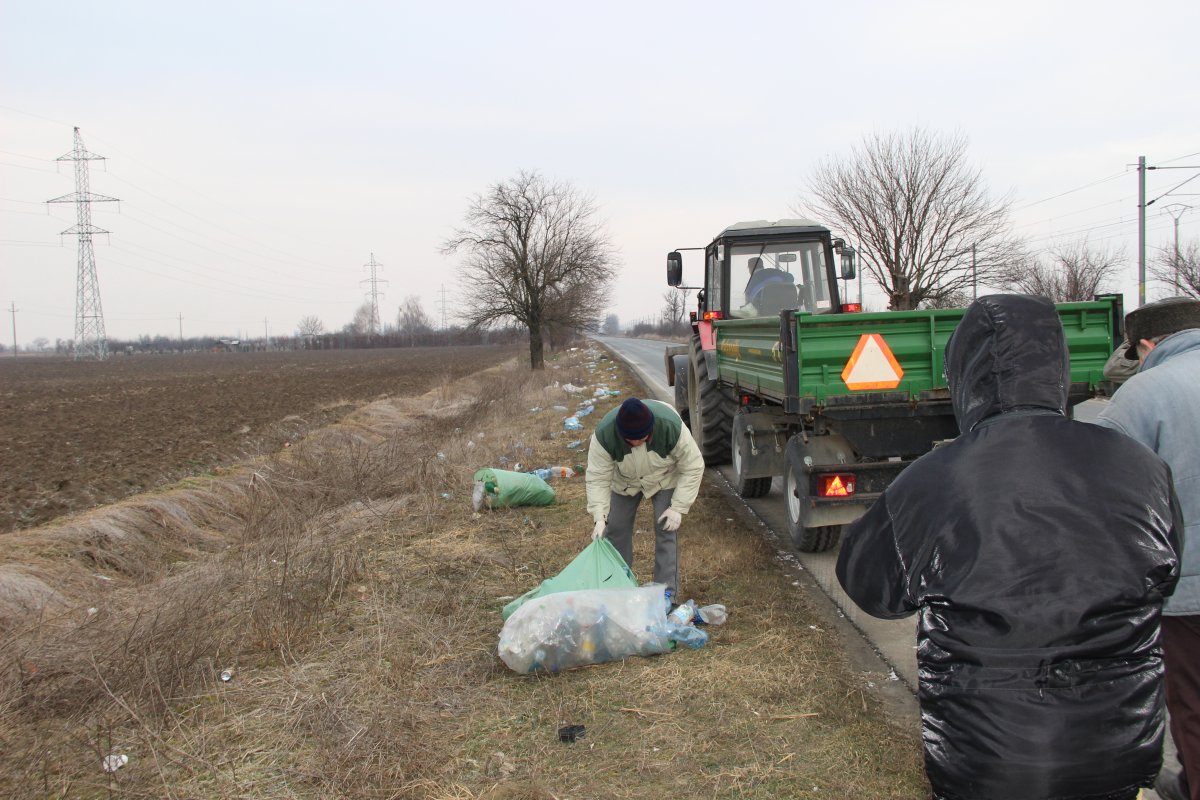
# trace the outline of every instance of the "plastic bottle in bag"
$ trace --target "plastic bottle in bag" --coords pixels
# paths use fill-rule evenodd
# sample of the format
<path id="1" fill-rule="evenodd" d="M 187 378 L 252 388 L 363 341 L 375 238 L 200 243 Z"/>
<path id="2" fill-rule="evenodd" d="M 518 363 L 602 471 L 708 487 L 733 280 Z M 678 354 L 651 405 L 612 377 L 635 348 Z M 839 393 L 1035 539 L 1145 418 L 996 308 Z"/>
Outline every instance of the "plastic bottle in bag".
<path id="1" fill-rule="evenodd" d="M 472 498 L 472 503 L 474 511 L 479 512 L 489 503 L 489 497 L 495 497 L 497 493 L 496 483 L 489 481 L 476 481 L 474 487 Z"/>

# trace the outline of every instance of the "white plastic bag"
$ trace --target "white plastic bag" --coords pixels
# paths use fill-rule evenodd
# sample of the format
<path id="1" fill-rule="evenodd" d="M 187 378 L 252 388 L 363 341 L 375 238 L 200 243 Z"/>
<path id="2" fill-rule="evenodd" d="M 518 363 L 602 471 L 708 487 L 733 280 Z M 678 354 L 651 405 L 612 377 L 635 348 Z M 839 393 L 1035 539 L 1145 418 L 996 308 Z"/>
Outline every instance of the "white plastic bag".
<path id="1" fill-rule="evenodd" d="M 501 631 L 498 648 L 500 657 L 510 668 L 519 673 L 541 671 L 556 672 L 574 667 L 622 659 L 633 655 L 646 656 L 672 651 L 672 636 L 675 626 L 667 622 L 663 586 L 658 583 L 640 587 L 570 591 L 545 595 L 526 602 L 508 618 Z"/>

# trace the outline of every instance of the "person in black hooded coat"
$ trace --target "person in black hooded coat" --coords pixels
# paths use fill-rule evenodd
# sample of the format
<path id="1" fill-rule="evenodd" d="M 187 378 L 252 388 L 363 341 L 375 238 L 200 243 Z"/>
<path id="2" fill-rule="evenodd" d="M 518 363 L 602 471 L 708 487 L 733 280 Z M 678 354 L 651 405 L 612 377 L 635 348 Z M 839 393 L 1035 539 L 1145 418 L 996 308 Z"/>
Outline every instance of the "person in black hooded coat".
<path id="1" fill-rule="evenodd" d="M 917 652 L 925 766 L 935 797 L 947 800 L 1026 800 L 1087 798 L 1125 800 L 1152 783 L 1160 768 L 1164 725 L 1163 667 L 1159 620 L 1162 603 L 1178 581 L 1181 520 L 1168 466 L 1148 448 L 1114 432 L 1068 418 L 1069 360 L 1060 318 L 1049 299 L 1019 295 L 995 295 L 978 299 L 968 309 L 945 350 L 946 375 L 961 436 L 910 464 L 860 519 L 848 527 L 837 564 L 837 577 L 850 598 L 867 613 L 887 620 L 918 613 Z"/>

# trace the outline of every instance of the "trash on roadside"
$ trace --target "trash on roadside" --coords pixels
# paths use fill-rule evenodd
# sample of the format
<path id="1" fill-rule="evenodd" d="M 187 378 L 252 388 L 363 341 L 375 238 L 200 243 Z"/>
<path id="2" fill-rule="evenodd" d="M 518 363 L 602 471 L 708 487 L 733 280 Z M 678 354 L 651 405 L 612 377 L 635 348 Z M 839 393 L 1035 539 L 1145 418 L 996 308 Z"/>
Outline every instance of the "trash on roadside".
<path id="1" fill-rule="evenodd" d="M 595 410 L 593 405 L 582 405 L 577 411 L 575 415 L 576 418 L 590 415 Z"/>
<path id="2" fill-rule="evenodd" d="M 572 416 L 564 418 L 563 422 L 563 428 L 567 431 L 575 431 L 582 430 L 583 426 L 577 416 Z"/>
<path id="3" fill-rule="evenodd" d="M 573 450 L 578 448 L 582 444 L 582 440 L 575 440 L 570 442 L 566 445 L 567 449 L 571 449 Z"/>
<path id="4" fill-rule="evenodd" d="M 227 683 L 231 681 L 233 677 L 233 671 L 230 669 L 226 669 L 221 672 L 219 677 L 221 681 Z"/>
<path id="5" fill-rule="evenodd" d="M 562 389 L 567 392 L 573 394 L 577 394 L 582 392 L 587 388 L 580 386 L 576 386 L 570 383 L 562 385 Z"/>
<path id="6" fill-rule="evenodd" d="M 102 767 L 105 772 L 110 773 L 114 773 L 128 763 L 129 759 L 127 755 L 123 754 L 112 754 L 105 757 L 102 761 Z"/>
<path id="7" fill-rule="evenodd" d="M 576 471 L 572 468 L 568 466 L 554 466 L 552 467 L 545 467 L 532 470 L 529 473 L 536 475 L 544 480 L 548 480 L 551 478 L 568 478 L 576 476 Z"/>
<path id="8" fill-rule="evenodd" d="M 568 410 L 568 407 L 564 405 L 553 405 L 552 410 L 560 412 L 564 412 Z"/>
<path id="9" fill-rule="evenodd" d="M 586 730 L 585 726 L 581 725 L 567 725 L 558 728 L 558 737 L 561 742 L 568 743 L 574 743 L 578 738 L 582 738 L 585 734 Z"/>
<path id="10" fill-rule="evenodd" d="M 477 471 L 474 475 L 475 486 L 472 498 L 473 509 L 477 512 L 486 506 L 491 509 L 531 505 L 538 506 L 552 505 L 555 501 L 555 491 L 541 478 L 533 474 L 490 468 L 485 468 Z"/>
<path id="11" fill-rule="evenodd" d="M 671 635 L 673 627 L 666 621 L 662 586 L 657 583 L 648 586 L 561 592 L 535 598 L 521 606 L 506 621 L 501 631 L 498 649 L 500 658 L 513 670 L 523 674 L 541 671 L 554 673 L 575 667 L 622 659 L 634 655 L 647 656 L 669 652 L 673 646 Z"/>

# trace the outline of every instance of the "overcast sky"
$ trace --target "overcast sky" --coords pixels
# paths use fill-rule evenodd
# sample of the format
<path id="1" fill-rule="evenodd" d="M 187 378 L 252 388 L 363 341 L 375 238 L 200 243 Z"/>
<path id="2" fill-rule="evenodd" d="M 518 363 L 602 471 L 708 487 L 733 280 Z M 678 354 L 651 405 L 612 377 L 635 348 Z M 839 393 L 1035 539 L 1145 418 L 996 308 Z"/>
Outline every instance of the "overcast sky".
<path id="1" fill-rule="evenodd" d="M 80 126 L 87 149 L 107 160 L 91 162 L 91 192 L 122 200 L 93 206 L 93 224 L 112 233 L 94 238 L 97 270 L 109 338 L 159 334 L 205 335 L 290 335 L 304 315 L 317 315 L 331 331 L 346 324 L 363 301 L 371 254 L 381 265 L 381 317 L 394 321 L 399 303 L 415 294 L 436 323 L 455 309 L 457 264 L 438 247 L 461 221 L 471 196 L 526 169 L 569 182 L 596 199 L 622 260 L 610 310 L 626 323 L 656 315 L 664 304 L 666 252 L 704 244 L 733 221 L 791 217 L 819 160 L 846 153 L 867 134 L 920 127 L 969 137 L 971 158 L 995 195 L 1013 197 L 1015 230 L 1040 248 L 1088 237 L 1094 245 L 1126 248 L 1119 289 L 1136 304 L 1137 156 L 1163 166 L 1200 165 L 1199 4 L 1195 0 L 1126 2 L 656 2 L 619 3 L 509 2 L 84 2 L 0 0 L 0 342 L 12 343 L 10 304 L 15 304 L 18 341 L 74 337 L 77 238 L 58 234 L 75 223 L 75 207 L 43 202 L 75 191 L 72 162 L 54 162 L 72 149 L 72 127 Z M 1148 245 L 1170 245 L 1175 230 L 1168 204 L 1182 204 L 1181 239 L 1199 236 L 1200 178 L 1149 207 Z M 1200 170 L 1149 171 L 1148 199 L 1162 195 Z"/>

